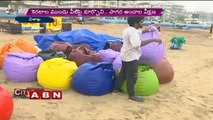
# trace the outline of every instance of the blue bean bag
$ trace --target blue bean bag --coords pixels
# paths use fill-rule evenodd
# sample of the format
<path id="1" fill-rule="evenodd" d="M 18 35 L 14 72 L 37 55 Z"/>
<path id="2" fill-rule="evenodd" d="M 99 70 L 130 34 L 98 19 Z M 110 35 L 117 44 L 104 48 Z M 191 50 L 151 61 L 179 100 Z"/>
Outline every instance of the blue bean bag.
<path id="1" fill-rule="evenodd" d="M 86 95 L 99 96 L 112 92 L 113 87 L 114 83 L 115 72 L 114 71 L 111 63 L 106 62 L 96 63 L 92 62 L 88 62 L 80 66 L 79 68 L 74 74 L 72 78 L 72 88 L 76 91 L 78 92 Z"/>

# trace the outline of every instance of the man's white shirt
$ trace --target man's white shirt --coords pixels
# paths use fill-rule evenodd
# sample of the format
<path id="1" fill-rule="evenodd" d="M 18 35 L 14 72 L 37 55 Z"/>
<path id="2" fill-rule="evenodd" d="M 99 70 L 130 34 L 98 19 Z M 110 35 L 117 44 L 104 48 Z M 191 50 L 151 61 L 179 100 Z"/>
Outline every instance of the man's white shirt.
<path id="1" fill-rule="evenodd" d="M 141 29 L 140 31 L 133 27 L 129 27 L 123 30 L 123 45 L 121 49 L 120 56 L 121 56 L 121 60 L 127 62 L 135 60 L 139 60 L 139 59 L 141 55 L 141 48 L 140 50 L 141 42 L 140 37 Z"/>

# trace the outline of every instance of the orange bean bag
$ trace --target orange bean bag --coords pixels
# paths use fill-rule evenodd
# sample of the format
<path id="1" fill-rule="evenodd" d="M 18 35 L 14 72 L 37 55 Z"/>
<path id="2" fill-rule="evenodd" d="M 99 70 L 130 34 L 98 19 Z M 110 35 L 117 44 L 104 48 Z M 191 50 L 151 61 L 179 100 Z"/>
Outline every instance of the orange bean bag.
<path id="1" fill-rule="evenodd" d="M 38 53 L 36 47 L 32 44 L 28 42 L 21 39 L 18 39 L 15 43 L 14 45 L 21 49 L 22 50 L 26 52 L 33 53 L 33 54 L 37 54 Z"/>
<path id="2" fill-rule="evenodd" d="M 9 43 L 7 44 L 5 44 L 0 50 L 0 70 L 2 68 L 5 58 L 7 54 L 8 53 L 19 52 L 23 51 L 22 50 L 13 44 Z"/>
<path id="3" fill-rule="evenodd" d="M 161 84 L 169 82 L 173 80 L 174 76 L 174 71 L 172 66 L 167 59 L 167 58 L 164 57 L 161 61 L 153 65 L 152 67 L 156 74 L 159 80 L 160 85 Z"/>

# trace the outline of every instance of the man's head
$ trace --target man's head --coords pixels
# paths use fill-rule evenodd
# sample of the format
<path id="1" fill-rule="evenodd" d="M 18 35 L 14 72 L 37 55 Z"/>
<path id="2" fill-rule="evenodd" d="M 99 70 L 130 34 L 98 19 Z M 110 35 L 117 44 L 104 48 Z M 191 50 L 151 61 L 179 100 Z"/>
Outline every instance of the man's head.
<path id="1" fill-rule="evenodd" d="M 129 26 L 133 27 L 137 28 L 135 29 L 142 28 L 143 27 L 143 23 L 144 17 L 128 17 L 127 21 L 129 25 Z"/>

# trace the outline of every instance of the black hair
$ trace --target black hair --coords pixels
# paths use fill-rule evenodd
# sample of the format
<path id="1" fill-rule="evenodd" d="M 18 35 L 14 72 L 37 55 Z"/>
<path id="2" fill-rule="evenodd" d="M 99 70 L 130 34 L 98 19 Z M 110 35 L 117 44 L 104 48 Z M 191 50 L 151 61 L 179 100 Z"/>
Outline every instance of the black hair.
<path id="1" fill-rule="evenodd" d="M 130 27 L 131 25 L 133 27 L 135 24 L 140 23 L 141 20 L 144 20 L 144 17 L 129 17 L 128 16 L 127 21 Z"/>

